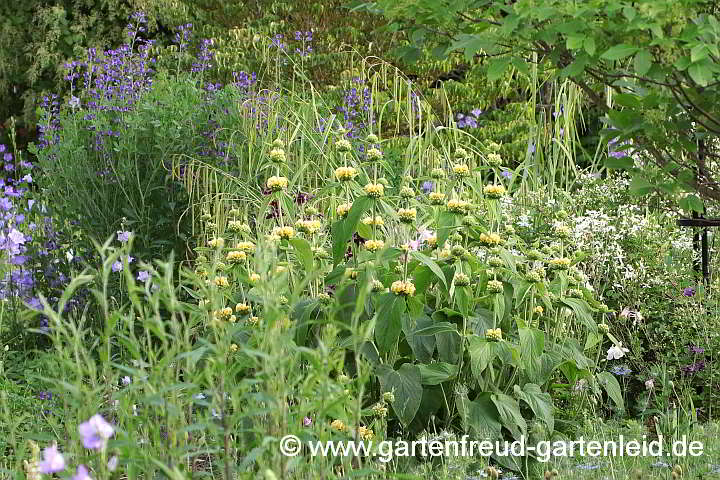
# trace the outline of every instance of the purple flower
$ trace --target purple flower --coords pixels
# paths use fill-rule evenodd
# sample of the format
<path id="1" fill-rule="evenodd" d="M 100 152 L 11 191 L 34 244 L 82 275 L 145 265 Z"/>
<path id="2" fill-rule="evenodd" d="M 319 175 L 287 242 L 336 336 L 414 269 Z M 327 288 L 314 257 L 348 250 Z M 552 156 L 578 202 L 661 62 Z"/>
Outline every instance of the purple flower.
<path id="1" fill-rule="evenodd" d="M 626 367 L 616 366 L 609 371 L 612 373 L 619 376 L 624 376 L 629 374 L 632 373 L 632 370 Z"/>
<path id="2" fill-rule="evenodd" d="M 26 240 L 24 235 L 20 232 L 13 228 L 9 234 L 8 235 L 8 239 L 14 243 L 14 244 L 19 245 L 25 243 Z"/>
<path id="3" fill-rule="evenodd" d="M 143 282 L 147 281 L 150 277 L 149 272 L 143 270 L 138 273 L 137 280 Z"/>
<path id="4" fill-rule="evenodd" d="M 696 345 L 692 344 L 691 343 L 688 347 L 689 353 L 698 354 L 703 354 L 705 351 L 705 349 Z"/>
<path id="5" fill-rule="evenodd" d="M 312 419 L 309 417 L 305 416 L 303 420 L 303 426 L 306 427 L 310 427 L 312 424 Z"/>
<path id="6" fill-rule="evenodd" d="M 126 231 L 117 231 L 117 238 L 121 243 L 125 243 L 129 241 L 132 232 Z"/>
<path id="7" fill-rule="evenodd" d="M 421 187 L 424 193 L 427 194 L 433 191 L 434 189 L 434 183 L 431 181 L 424 181 Z"/>
<path id="8" fill-rule="evenodd" d="M 112 269 L 113 272 L 119 272 L 123 270 L 123 264 L 120 260 L 116 260 L 112 265 L 111 269 Z"/>
<path id="9" fill-rule="evenodd" d="M 77 466 L 77 467 L 75 475 L 70 479 L 73 480 L 93 480 L 91 476 L 90 478 L 88 468 L 81 464 Z"/>
<path id="10" fill-rule="evenodd" d="M 536 150 L 535 144 L 533 143 L 531 143 L 528 148 L 528 152 L 531 154 L 534 154 Z"/>
<path id="11" fill-rule="evenodd" d="M 128 376 L 124 376 L 121 380 L 123 385 L 125 385 L 126 386 L 131 384 L 132 382 L 131 378 Z"/>
<path id="12" fill-rule="evenodd" d="M 114 455 L 108 460 L 107 467 L 110 472 L 114 472 L 117 468 L 118 464 L 118 457 Z"/>
<path id="13" fill-rule="evenodd" d="M 683 295 L 687 297 L 691 297 L 695 295 L 696 292 L 694 288 L 692 287 L 686 287 L 683 291 Z"/>
<path id="14" fill-rule="evenodd" d="M 692 364 L 681 367 L 681 370 L 686 374 L 690 374 L 695 373 L 704 369 L 706 364 L 704 360 L 702 360 Z"/>
<path id="15" fill-rule="evenodd" d="M 65 469 L 65 461 L 61 453 L 58 451 L 57 444 L 53 444 L 52 446 L 46 448 L 43 452 L 43 460 L 38 465 L 40 472 L 44 474 L 50 474 L 59 472 Z"/>
<path id="16" fill-rule="evenodd" d="M 78 430 L 82 438 L 83 444 L 87 449 L 100 450 L 106 446 L 108 440 L 114 433 L 114 427 L 110 424 L 99 414 L 96 414 L 85 422 L 79 425 Z"/>
<path id="17" fill-rule="evenodd" d="M 477 117 L 482 114 L 482 110 L 478 108 L 471 110 L 471 112 L 470 112 L 473 116 Z"/>
<path id="18" fill-rule="evenodd" d="M 503 170 L 501 173 L 501 176 L 505 178 L 510 178 L 512 177 L 512 173 L 511 172 L 507 170 Z"/>

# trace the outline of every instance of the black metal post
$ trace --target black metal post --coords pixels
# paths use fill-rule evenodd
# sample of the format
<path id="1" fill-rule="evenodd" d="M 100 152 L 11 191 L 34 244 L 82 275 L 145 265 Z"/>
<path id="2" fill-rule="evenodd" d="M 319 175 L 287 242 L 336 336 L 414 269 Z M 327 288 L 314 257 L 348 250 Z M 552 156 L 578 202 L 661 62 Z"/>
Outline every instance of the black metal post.
<path id="1" fill-rule="evenodd" d="M 702 250 L 701 254 L 702 272 L 703 280 L 707 288 L 710 284 L 710 259 L 708 239 L 708 228 L 702 228 L 701 246 Z"/>
<path id="2" fill-rule="evenodd" d="M 693 258 L 693 268 L 699 278 L 702 272 L 701 269 L 701 260 L 702 254 L 698 256 L 697 254 L 701 252 L 701 246 L 700 231 L 696 228 L 693 232 L 693 250 L 695 254 Z M 699 219 L 700 217 L 697 211 L 692 211 L 692 219 Z"/>
<path id="3" fill-rule="evenodd" d="M 702 227 L 701 248 L 701 260 L 703 281 L 708 288 L 710 284 L 710 259 L 708 239 L 708 231 L 707 227 Z M 703 139 L 698 139 L 698 159 L 699 165 L 704 165 L 706 144 Z M 701 218 L 705 218 L 703 214 Z M 695 174 L 699 173 L 697 170 Z"/>

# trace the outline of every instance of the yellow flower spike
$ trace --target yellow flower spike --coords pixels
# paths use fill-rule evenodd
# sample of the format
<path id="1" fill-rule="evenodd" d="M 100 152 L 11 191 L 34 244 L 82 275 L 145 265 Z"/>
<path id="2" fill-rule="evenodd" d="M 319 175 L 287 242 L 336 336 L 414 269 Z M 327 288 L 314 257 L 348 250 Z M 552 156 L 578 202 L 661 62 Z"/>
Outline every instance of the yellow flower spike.
<path id="1" fill-rule="evenodd" d="M 275 163 L 285 163 L 286 159 L 286 156 L 285 151 L 281 148 L 273 148 L 269 153 L 270 160 Z"/>
<path id="2" fill-rule="evenodd" d="M 274 192 L 281 191 L 287 189 L 289 182 L 287 178 L 283 176 L 271 176 L 267 181 L 266 185 L 268 189 Z"/>
<path id="3" fill-rule="evenodd" d="M 240 314 L 242 315 L 246 315 L 250 313 L 251 309 L 250 305 L 249 305 L 245 303 L 238 303 L 235 308 L 235 312 Z"/>
<path id="4" fill-rule="evenodd" d="M 367 157 L 368 161 L 376 161 L 382 159 L 383 155 L 383 154 L 379 149 L 372 147 L 374 148 L 370 148 L 367 152 Z"/>
<path id="5" fill-rule="evenodd" d="M 375 198 L 383 197 L 384 193 L 384 186 L 380 183 L 370 183 L 364 186 L 364 190 L 368 196 Z"/>
<path id="6" fill-rule="evenodd" d="M 470 209 L 470 203 L 464 200 L 456 199 L 452 199 L 447 202 L 447 207 L 450 212 L 458 214 L 462 214 L 464 215 L 468 213 Z"/>
<path id="7" fill-rule="evenodd" d="M 414 208 L 400 208 L 397 212 L 401 222 L 406 223 L 411 223 L 415 221 L 417 216 L 417 210 Z"/>
<path id="8" fill-rule="evenodd" d="M 224 247 L 225 243 L 225 242 L 224 238 L 220 237 L 221 238 L 214 238 L 208 241 L 208 246 L 214 248 L 220 248 Z"/>
<path id="9" fill-rule="evenodd" d="M 384 225 L 384 221 L 381 216 L 377 215 L 374 218 L 371 216 L 364 217 L 361 221 L 364 225 L 370 226 L 374 225 L 378 226 L 382 226 Z"/>
<path id="10" fill-rule="evenodd" d="M 311 235 L 315 234 L 322 229 L 322 223 L 318 220 L 298 220 L 295 225 L 298 231 Z"/>
<path id="11" fill-rule="evenodd" d="M 341 153 L 348 152 L 352 149 L 352 145 L 347 139 L 343 138 L 336 140 L 335 145 L 336 149 Z"/>
<path id="12" fill-rule="evenodd" d="M 486 332 L 486 337 L 491 341 L 501 341 L 502 339 L 502 332 L 500 328 L 496 328 L 494 329 L 488 329 Z"/>
<path id="13" fill-rule="evenodd" d="M 502 293 L 504 289 L 503 284 L 501 281 L 497 280 L 489 280 L 487 284 L 487 289 L 490 293 L 499 294 L 497 293 Z"/>
<path id="14" fill-rule="evenodd" d="M 374 438 L 374 434 L 373 430 L 363 426 L 359 426 L 357 430 L 358 436 L 363 440 L 367 440 L 365 441 L 371 440 Z"/>
<path id="15" fill-rule="evenodd" d="M 336 212 L 339 217 L 344 218 L 346 217 L 350 210 L 352 206 L 350 203 L 344 203 L 339 205 L 336 209 Z"/>
<path id="16" fill-rule="evenodd" d="M 458 164 L 453 167 L 453 173 L 459 177 L 465 177 L 470 175 L 470 170 L 468 166 L 464 164 Z"/>
<path id="17" fill-rule="evenodd" d="M 364 247 L 368 250 L 372 252 L 375 252 L 384 248 L 384 241 L 380 240 L 368 240 L 364 243 Z"/>
<path id="18" fill-rule="evenodd" d="M 428 197 L 432 205 L 441 205 L 445 203 L 446 194 L 439 192 L 431 192 Z"/>
<path id="19" fill-rule="evenodd" d="M 392 283 L 390 289 L 394 294 L 398 295 L 409 296 L 413 296 L 416 290 L 415 285 L 409 281 L 405 281 L 399 280 Z"/>
<path id="20" fill-rule="evenodd" d="M 253 242 L 249 241 L 241 241 L 236 243 L 235 248 L 238 250 L 248 253 L 250 253 L 254 252 L 255 248 L 255 244 Z"/>
<path id="21" fill-rule="evenodd" d="M 350 181 L 358 175 L 358 171 L 353 167 L 342 166 L 335 169 L 334 173 L 337 180 L 343 182 Z"/>
<path id="22" fill-rule="evenodd" d="M 496 233 L 481 233 L 478 238 L 479 242 L 484 246 L 489 247 L 493 247 L 501 245 L 504 241 L 500 235 Z"/>
<path id="23" fill-rule="evenodd" d="M 247 255 L 245 252 L 241 251 L 234 250 L 227 253 L 226 260 L 231 263 L 239 263 L 246 260 L 247 259 Z"/>
<path id="24" fill-rule="evenodd" d="M 343 432 L 347 431 L 347 426 L 341 420 L 337 419 L 332 421 L 330 425 L 332 429 L 337 430 L 335 431 Z"/>
<path id="25" fill-rule="evenodd" d="M 498 199 L 505 195 L 506 191 L 505 187 L 502 185 L 488 185 L 484 187 L 483 191 L 486 196 L 492 199 Z"/>
<path id="26" fill-rule="evenodd" d="M 295 233 L 293 227 L 287 226 L 283 227 L 274 227 L 272 231 L 272 235 L 279 237 L 281 239 L 289 239 L 293 237 Z"/>
<path id="27" fill-rule="evenodd" d="M 567 258 L 554 258 L 549 261 L 549 265 L 550 269 L 555 270 L 567 270 L 570 266 L 571 260 Z"/>

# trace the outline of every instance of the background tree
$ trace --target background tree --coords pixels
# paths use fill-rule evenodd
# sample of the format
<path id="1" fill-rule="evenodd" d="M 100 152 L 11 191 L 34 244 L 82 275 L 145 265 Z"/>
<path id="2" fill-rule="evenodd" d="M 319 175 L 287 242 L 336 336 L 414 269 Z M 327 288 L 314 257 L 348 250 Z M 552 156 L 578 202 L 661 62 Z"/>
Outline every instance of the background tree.
<path id="1" fill-rule="evenodd" d="M 561 0 L 525 0 L 509 1 L 479 0 L 380 0 L 354 5 L 387 16 L 390 29 L 407 31 L 410 41 L 396 52 L 409 62 L 420 58 L 429 51 L 438 58 L 461 52 L 468 61 L 485 62 L 489 80 L 498 79 L 509 71 L 527 73 L 533 63 L 554 77 L 570 79 L 584 91 L 589 102 L 604 114 L 606 138 L 636 153 L 633 157 L 616 155 L 608 158 L 607 167 L 629 169 L 633 174 L 632 191 L 641 194 L 657 191 L 673 194 L 690 191 L 698 194 L 682 195 L 681 207 L 702 211 L 702 198 L 720 201 L 720 186 L 717 181 L 718 141 L 720 134 L 720 22 L 716 19 L 720 7 L 716 1 L 692 0 L 592 0 L 580 2 Z"/>

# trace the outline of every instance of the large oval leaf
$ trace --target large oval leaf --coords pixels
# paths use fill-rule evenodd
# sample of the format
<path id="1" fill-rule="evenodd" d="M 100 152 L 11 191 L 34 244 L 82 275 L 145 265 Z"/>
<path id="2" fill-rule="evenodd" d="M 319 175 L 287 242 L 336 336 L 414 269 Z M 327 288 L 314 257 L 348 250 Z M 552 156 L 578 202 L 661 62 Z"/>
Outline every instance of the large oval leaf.
<path id="1" fill-rule="evenodd" d="M 379 371 L 379 376 L 382 392 L 394 392 L 395 401 L 391 405 L 394 412 L 402 424 L 407 427 L 415 416 L 420 405 L 423 391 L 421 383 L 422 375 L 418 366 L 407 363 L 401 366 L 397 371 L 389 369 L 383 369 Z"/>

